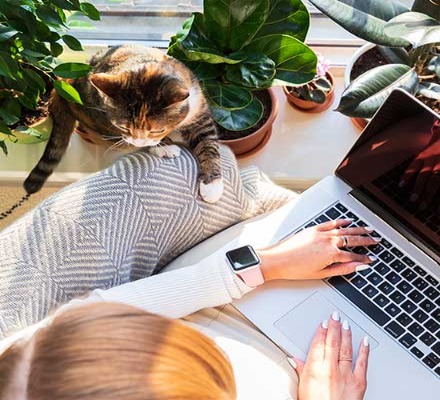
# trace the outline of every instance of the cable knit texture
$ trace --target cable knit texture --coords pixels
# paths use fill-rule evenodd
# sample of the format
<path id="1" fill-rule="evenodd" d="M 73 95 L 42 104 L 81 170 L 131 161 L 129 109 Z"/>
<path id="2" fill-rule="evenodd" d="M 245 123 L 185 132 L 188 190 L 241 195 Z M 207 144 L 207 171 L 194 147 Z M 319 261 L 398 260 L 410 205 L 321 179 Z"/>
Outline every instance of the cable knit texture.
<path id="1" fill-rule="evenodd" d="M 76 297 L 84 295 L 97 288 L 104 289 L 149 276 L 158 272 L 168 263 L 186 250 L 219 231 L 250 217 L 280 207 L 292 197 L 293 193 L 274 185 L 254 166 L 239 172 L 234 155 L 224 146 L 221 150 L 223 176 L 225 181 L 224 195 L 217 204 L 206 204 L 198 195 L 197 162 L 186 149 L 175 159 L 158 158 L 143 151 L 123 156 L 108 168 L 63 189 L 46 200 L 36 208 L 0 233 L 0 339 L 46 317 L 50 311 Z"/>

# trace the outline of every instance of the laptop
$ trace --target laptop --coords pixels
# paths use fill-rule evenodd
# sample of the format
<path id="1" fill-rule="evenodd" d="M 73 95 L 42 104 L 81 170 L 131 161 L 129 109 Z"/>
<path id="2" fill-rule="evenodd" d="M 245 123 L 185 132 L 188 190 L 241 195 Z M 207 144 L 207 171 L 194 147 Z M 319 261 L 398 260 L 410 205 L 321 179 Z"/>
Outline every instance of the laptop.
<path id="1" fill-rule="evenodd" d="M 355 354 L 363 336 L 369 335 L 371 348 L 366 399 L 440 400 L 440 175 L 429 174 L 430 166 L 440 167 L 440 135 L 439 116 L 412 96 L 401 90 L 395 90 L 390 95 L 340 164 L 333 175 L 324 179 L 303 193 L 278 231 L 290 235 L 308 227 L 337 218 L 353 218 L 352 226 L 368 226 L 374 229 L 373 236 L 382 238 L 376 246 L 352 248 L 351 251 L 378 257 L 371 269 L 322 281 L 275 281 L 261 287 L 234 303 L 235 307 L 286 353 L 305 359 L 312 338 L 317 326 L 335 310 L 340 312 L 341 318 L 349 321 L 353 333 Z"/>

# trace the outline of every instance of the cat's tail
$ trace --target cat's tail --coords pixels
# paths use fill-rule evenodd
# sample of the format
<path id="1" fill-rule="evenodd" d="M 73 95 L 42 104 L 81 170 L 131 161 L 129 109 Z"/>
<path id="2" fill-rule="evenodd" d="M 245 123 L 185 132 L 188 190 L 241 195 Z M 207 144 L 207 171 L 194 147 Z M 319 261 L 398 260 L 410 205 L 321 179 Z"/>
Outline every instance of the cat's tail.
<path id="1" fill-rule="evenodd" d="M 42 187 L 47 179 L 52 173 L 61 160 L 68 146 L 70 138 L 75 126 L 76 119 L 71 112 L 68 102 L 62 98 L 53 90 L 48 108 L 53 121 L 53 127 L 52 132 L 48 141 L 44 152 L 41 158 L 24 182 L 24 188 L 29 195 L 39 191 Z"/>
<path id="2" fill-rule="evenodd" d="M 0 213 L 0 220 L 2 220 L 11 215 L 14 210 L 19 207 L 26 201 L 29 199 L 30 195 L 31 194 L 26 194 L 18 201 L 7 210 L 3 212 Z"/>

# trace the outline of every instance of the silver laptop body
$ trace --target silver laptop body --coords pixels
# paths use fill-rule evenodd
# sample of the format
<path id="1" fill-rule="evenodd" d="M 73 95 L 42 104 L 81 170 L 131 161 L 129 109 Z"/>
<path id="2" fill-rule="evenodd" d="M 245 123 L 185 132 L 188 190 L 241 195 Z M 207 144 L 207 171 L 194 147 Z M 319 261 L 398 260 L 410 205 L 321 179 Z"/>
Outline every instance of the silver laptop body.
<path id="1" fill-rule="evenodd" d="M 377 113 L 333 175 L 324 179 L 302 194 L 278 230 L 278 239 L 321 221 L 355 215 L 355 225 L 365 224 L 375 229 L 375 233 L 383 238 L 380 246 L 369 252 L 379 258 L 373 268 L 362 273 L 326 281 L 304 281 L 300 282 L 278 281 L 267 284 L 234 303 L 235 307 L 275 343 L 289 354 L 305 359 L 310 342 L 318 324 L 336 310 L 351 324 L 355 351 L 363 336 L 368 335 L 371 340 L 371 350 L 366 399 L 373 400 L 435 400 L 440 398 L 440 189 L 428 205 L 422 203 L 425 199 L 414 199 L 414 185 L 399 186 L 400 178 L 417 155 L 426 150 L 433 142 L 434 122 L 440 117 L 404 91 L 395 90 Z M 440 154 L 432 154 L 436 161 L 440 164 Z M 429 178 L 425 185 L 431 185 Z M 353 249 L 360 252 L 366 249 Z"/>

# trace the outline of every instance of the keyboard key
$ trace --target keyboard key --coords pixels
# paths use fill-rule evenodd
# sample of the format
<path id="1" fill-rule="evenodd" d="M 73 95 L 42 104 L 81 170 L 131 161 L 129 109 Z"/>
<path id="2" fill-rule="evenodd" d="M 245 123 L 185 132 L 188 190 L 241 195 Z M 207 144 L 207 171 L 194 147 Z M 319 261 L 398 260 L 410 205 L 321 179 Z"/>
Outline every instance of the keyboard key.
<path id="1" fill-rule="evenodd" d="M 400 260 L 394 260 L 390 265 L 391 268 L 397 272 L 399 272 L 403 271 L 406 267 Z"/>
<path id="2" fill-rule="evenodd" d="M 396 284 L 402 280 L 402 278 L 394 272 L 390 272 L 385 278 L 390 282 L 393 284 Z"/>
<path id="3" fill-rule="evenodd" d="M 436 339 L 430 333 L 426 332 L 421 336 L 420 335 L 420 340 L 428 346 L 430 346 L 434 343 Z"/>
<path id="4" fill-rule="evenodd" d="M 440 357 L 439 357 L 433 353 L 430 353 L 422 360 L 428 367 L 432 369 L 433 368 L 440 362 Z"/>
<path id="5" fill-rule="evenodd" d="M 416 347 L 413 347 L 411 350 L 411 352 L 415 355 L 416 355 L 417 358 L 421 358 L 425 355 L 424 354 L 421 350 Z"/>
<path id="6" fill-rule="evenodd" d="M 421 276 L 425 276 L 427 273 L 420 267 L 419 266 L 415 266 L 414 269 L 415 272 Z"/>
<path id="7" fill-rule="evenodd" d="M 435 307 L 434 303 L 433 303 L 428 300 L 425 300 L 419 304 L 419 308 L 420 307 L 425 311 L 428 313 L 431 313 L 435 308 Z"/>
<path id="8" fill-rule="evenodd" d="M 375 271 L 382 275 L 383 276 L 387 274 L 390 270 L 390 269 L 387 265 L 382 262 L 378 262 L 380 263 L 375 267 Z"/>
<path id="9" fill-rule="evenodd" d="M 355 276 L 351 281 L 351 283 L 355 286 L 360 289 L 360 288 L 364 287 L 367 283 L 367 281 L 365 279 L 358 275 L 359 276 Z"/>
<path id="10" fill-rule="evenodd" d="M 357 225 L 361 227 L 365 227 L 368 226 L 364 221 L 360 220 L 358 222 L 357 220 Z"/>
<path id="11" fill-rule="evenodd" d="M 396 258 L 388 251 L 383 251 L 383 252 L 379 254 L 379 258 L 383 261 L 388 264 L 394 260 Z"/>
<path id="12" fill-rule="evenodd" d="M 408 333 L 407 333 L 399 339 L 400 344 L 401 343 L 407 348 L 411 347 L 411 346 L 417 342 L 417 340 L 415 337 Z"/>
<path id="13" fill-rule="evenodd" d="M 429 275 L 425 277 L 426 281 L 428 281 L 431 285 L 436 286 L 440 283 L 433 277 Z"/>
<path id="14" fill-rule="evenodd" d="M 354 221 L 360 220 L 359 219 L 355 214 L 350 211 L 346 213 L 346 216 Z"/>
<path id="15" fill-rule="evenodd" d="M 364 255 L 369 253 L 369 250 L 365 247 L 356 247 L 352 249 L 352 252 L 358 254 Z"/>
<path id="16" fill-rule="evenodd" d="M 431 313 L 431 317 L 435 319 L 436 321 L 440 323 L 440 308 L 438 308 L 433 312 Z"/>
<path id="17" fill-rule="evenodd" d="M 390 315 L 394 317 L 394 316 L 398 315 L 401 311 L 401 309 L 395 305 L 393 304 L 389 304 L 385 309 L 386 312 L 390 314 Z"/>
<path id="18" fill-rule="evenodd" d="M 405 296 L 400 292 L 397 290 L 395 290 L 389 297 L 397 304 L 399 304 L 405 300 Z"/>
<path id="19" fill-rule="evenodd" d="M 390 300 L 381 294 L 378 294 L 373 300 L 374 302 L 382 308 L 386 306 L 389 302 L 390 304 Z"/>
<path id="20" fill-rule="evenodd" d="M 422 293 L 417 290 L 413 290 L 408 296 L 410 299 L 416 303 L 417 303 L 424 299 L 425 298 Z"/>
<path id="21" fill-rule="evenodd" d="M 315 218 L 314 222 L 315 221 L 318 224 L 324 223 L 330 221 L 330 219 L 324 215 L 320 215 L 319 217 Z"/>
<path id="22" fill-rule="evenodd" d="M 377 255 L 383 251 L 384 249 L 384 247 L 379 244 L 375 244 L 377 245 L 369 246 L 370 251 Z"/>
<path id="23" fill-rule="evenodd" d="M 417 274 L 413 271 L 410 269 L 408 268 L 401 273 L 401 274 L 404 278 L 410 282 L 414 280 L 417 276 Z"/>
<path id="24" fill-rule="evenodd" d="M 394 247 L 391 250 L 391 252 L 395 255 L 400 258 L 403 256 L 403 253 L 398 249 Z"/>
<path id="25" fill-rule="evenodd" d="M 417 278 L 413 283 L 414 287 L 420 290 L 424 290 L 428 285 L 428 284 L 425 280 L 421 278 Z"/>
<path id="26" fill-rule="evenodd" d="M 424 312 L 421 310 L 416 310 L 412 315 L 413 318 L 419 322 L 422 323 L 428 319 L 428 315 Z"/>
<path id="27" fill-rule="evenodd" d="M 435 369 L 435 373 L 440 376 L 440 367 L 439 367 Z"/>
<path id="28" fill-rule="evenodd" d="M 383 283 L 379 285 L 379 290 L 386 294 L 387 294 L 391 293 L 394 289 L 394 288 L 391 284 L 387 282 L 383 282 Z"/>
<path id="29" fill-rule="evenodd" d="M 389 322 L 391 318 L 372 302 L 359 292 L 352 286 L 341 277 L 333 277 L 328 280 L 333 287 L 340 292 L 372 319 L 379 325 L 382 326 Z"/>
<path id="30" fill-rule="evenodd" d="M 372 271 L 372 269 L 370 268 L 368 269 L 366 269 L 358 272 L 358 274 L 359 274 L 365 277 L 365 276 L 369 275 Z"/>
<path id="31" fill-rule="evenodd" d="M 386 240 L 387 239 L 382 238 L 381 243 L 385 248 L 390 249 L 392 246 L 392 244 Z"/>
<path id="32" fill-rule="evenodd" d="M 338 219 L 341 215 L 341 214 L 337 209 L 332 207 L 327 211 L 325 213 L 329 218 L 333 220 Z"/>
<path id="33" fill-rule="evenodd" d="M 389 333 L 395 338 L 397 338 L 401 336 L 405 331 L 405 329 L 396 322 L 395 321 L 391 321 L 386 327 L 385 325 L 385 330 Z"/>
<path id="34" fill-rule="evenodd" d="M 375 231 L 374 231 L 370 233 L 370 236 L 377 238 L 380 238 L 381 237 L 379 233 Z"/>
<path id="35" fill-rule="evenodd" d="M 440 330 L 440 324 L 433 320 L 434 319 L 430 319 L 424 323 L 424 327 L 432 333 L 435 333 L 439 328 Z"/>
<path id="36" fill-rule="evenodd" d="M 397 285 L 397 287 L 401 292 L 405 294 L 409 292 L 413 289 L 413 286 L 409 283 L 405 281 L 403 281 Z"/>
<path id="37" fill-rule="evenodd" d="M 357 274 L 356 272 L 352 272 L 354 273 L 350 273 L 345 275 L 344 276 L 345 279 L 349 280 L 356 276 Z"/>
<path id="38" fill-rule="evenodd" d="M 416 336 L 418 336 L 424 332 L 424 329 L 418 323 L 414 322 L 413 324 L 408 327 L 408 330 Z"/>
<path id="39" fill-rule="evenodd" d="M 313 221 L 312 221 L 306 225 L 305 224 L 305 228 L 309 228 L 318 225 Z"/>
<path id="40" fill-rule="evenodd" d="M 428 287 L 424 292 L 424 293 L 429 299 L 434 300 L 440 295 L 440 292 L 434 288 L 430 287 Z"/>
<path id="41" fill-rule="evenodd" d="M 345 213 L 349 210 L 347 208 L 340 203 L 338 203 L 335 205 L 335 209 L 336 208 L 343 213 Z"/>
<path id="42" fill-rule="evenodd" d="M 374 272 L 370 274 L 367 279 L 369 282 L 376 286 L 382 282 L 383 280 L 383 278 L 379 275 Z"/>
<path id="43" fill-rule="evenodd" d="M 412 318 L 407 314 L 403 312 L 403 313 L 399 315 L 396 319 L 401 325 L 406 326 L 413 322 Z"/>
<path id="44" fill-rule="evenodd" d="M 417 308 L 415 304 L 409 300 L 407 300 L 401 305 L 402 309 L 410 313 L 414 312 L 416 309 Z"/>
<path id="45" fill-rule="evenodd" d="M 432 350 L 440 356 L 440 341 L 436 343 L 432 348 Z"/>
<path id="46" fill-rule="evenodd" d="M 410 258 L 406 256 L 402 258 L 402 260 L 404 263 L 410 267 L 413 267 L 415 264 L 415 262 L 410 259 Z"/>
<path id="47" fill-rule="evenodd" d="M 369 285 L 362 289 L 362 292 L 366 294 L 367 296 L 371 298 L 375 296 L 378 292 L 378 290 L 372 286 L 370 285 Z"/>

